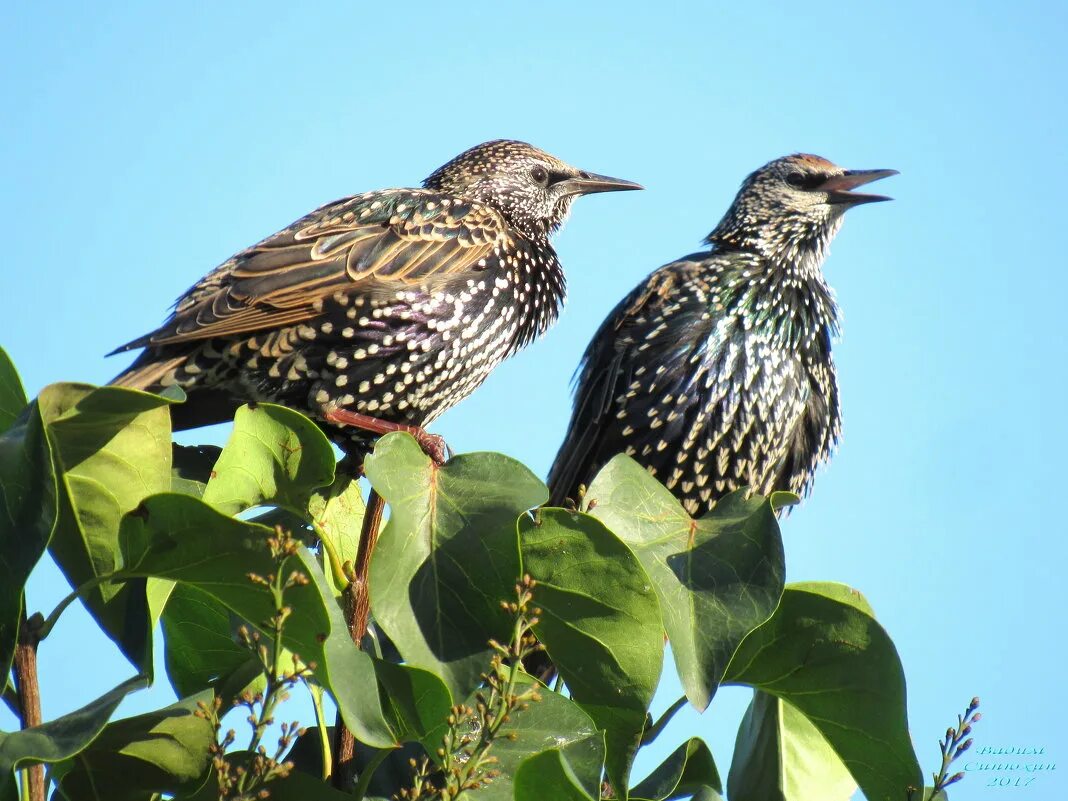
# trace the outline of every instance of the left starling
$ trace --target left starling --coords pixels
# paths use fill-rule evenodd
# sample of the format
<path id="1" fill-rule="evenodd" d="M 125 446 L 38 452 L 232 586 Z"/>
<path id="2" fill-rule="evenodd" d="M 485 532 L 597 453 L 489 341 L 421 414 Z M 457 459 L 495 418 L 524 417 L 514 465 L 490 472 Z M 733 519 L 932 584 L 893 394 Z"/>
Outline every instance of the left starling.
<path id="1" fill-rule="evenodd" d="M 377 435 L 395 429 L 411 430 L 425 447 L 440 456 L 441 442 L 423 428 L 478 387 L 496 366 L 548 329 L 555 322 L 565 297 L 565 276 L 549 239 L 566 218 L 574 198 L 584 194 L 642 188 L 637 184 L 579 170 L 526 143 L 500 139 L 471 148 L 435 171 L 419 189 L 389 189 L 364 193 L 329 203 L 220 265 L 180 297 L 171 316 L 160 328 L 115 350 L 146 349 L 112 384 L 155 392 L 176 384 L 188 394 L 187 402 L 173 408 L 175 430 L 226 421 L 241 402 L 275 402 L 310 413 L 346 453 L 360 461 Z"/>

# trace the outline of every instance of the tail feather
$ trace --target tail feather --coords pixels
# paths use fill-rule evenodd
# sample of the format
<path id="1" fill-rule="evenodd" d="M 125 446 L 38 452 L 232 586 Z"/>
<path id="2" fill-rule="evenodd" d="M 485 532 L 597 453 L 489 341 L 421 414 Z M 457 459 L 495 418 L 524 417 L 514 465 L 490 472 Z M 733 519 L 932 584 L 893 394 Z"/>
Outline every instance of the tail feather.
<path id="1" fill-rule="evenodd" d="M 223 390 L 186 387 L 187 397 L 186 401 L 171 407 L 172 429 L 178 431 L 231 421 L 242 402 Z M 179 370 L 190 356 L 187 352 L 164 358 L 155 353 L 146 350 L 125 370 L 109 382 L 110 386 L 130 388 L 152 393 L 158 393 L 173 381 L 166 381 Z"/>
<path id="2" fill-rule="evenodd" d="M 109 385 L 142 390 L 148 392 L 157 392 L 164 388 L 166 377 L 173 376 L 186 360 L 189 354 L 182 354 L 165 359 L 151 359 L 147 350 L 125 370 L 109 382 Z"/>

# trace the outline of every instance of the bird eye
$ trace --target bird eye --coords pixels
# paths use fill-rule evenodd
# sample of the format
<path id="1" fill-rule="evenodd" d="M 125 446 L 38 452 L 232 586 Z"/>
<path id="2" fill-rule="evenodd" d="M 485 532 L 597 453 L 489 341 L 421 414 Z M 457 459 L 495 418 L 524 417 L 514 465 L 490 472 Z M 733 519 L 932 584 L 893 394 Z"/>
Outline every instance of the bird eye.
<path id="1" fill-rule="evenodd" d="M 531 169 L 530 174 L 533 180 L 537 183 L 543 186 L 547 185 L 549 176 L 548 171 L 544 167 L 537 165 Z"/>
<path id="2" fill-rule="evenodd" d="M 806 183 L 804 174 L 798 171 L 790 172 L 786 177 L 786 182 L 792 186 L 799 188 L 803 187 Z"/>

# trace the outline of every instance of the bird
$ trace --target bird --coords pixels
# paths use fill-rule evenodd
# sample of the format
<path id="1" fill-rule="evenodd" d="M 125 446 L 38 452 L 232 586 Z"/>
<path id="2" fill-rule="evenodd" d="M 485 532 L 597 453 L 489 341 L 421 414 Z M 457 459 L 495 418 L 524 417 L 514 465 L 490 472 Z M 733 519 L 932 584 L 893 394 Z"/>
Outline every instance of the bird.
<path id="1" fill-rule="evenodd" d="M 841 436 L 841 407 L 832 347 L 839 334 L 839 307 L 821 269 L 847 209 L 891 198 L 852 190 L 898 173 L 894 170 L 846 170 L 814 154 L 793 154 L 770 162 L 747 176 L 728 211 L 704 241 L 710 247 L 656 269 L 618 304 L 599 327 L 579 363 L 571 421 L 549 473 L 550 505 L 575 503 L 601 467 L 619 453 L 627 453 L 672 492 L 692 517 L 706 515 L 723 496 L 741 489 L 767 496 L 776 490 L 808 495 L 817 466 L 829 459 Z"/>
<path id="2" fill-rule="evenodd" d="M 525 142 L 501 139 L 473 146 L 436 170 L 419 187 L 371 191 L 327 203 L 278 232 L 229 258 L 185 292 L 161 327 L 116 349 L 109 355 L 137 349 L 143 352 L 110 384 L 152 392 L 179 386 L 187 401 L 172 408 L 174 428 L 180 430 L 229 420 L 242 403 L 272 402 L 308 413 L 346 454 L 360 463 L 380 433 L 407 430 L 440 462 L 444 457 L 444 441 L 425 430 L 434 419 L 475 390 L 495 367 L 543 333 L 557 320 L 566 296 L 565 272 L 549 240 L 565 221 L 578 195 L 643 188 L 639 184 L 577 169 Z"/>

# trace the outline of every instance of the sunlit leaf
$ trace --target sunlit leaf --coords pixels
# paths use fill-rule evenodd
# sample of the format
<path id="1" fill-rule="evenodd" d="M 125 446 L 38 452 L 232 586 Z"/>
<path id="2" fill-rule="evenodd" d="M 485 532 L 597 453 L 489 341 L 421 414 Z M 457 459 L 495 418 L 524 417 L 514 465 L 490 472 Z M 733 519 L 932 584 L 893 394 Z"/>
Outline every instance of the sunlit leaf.
<path id="1" fill-rule="evenodd" d="M 751 686 L 776 696 L 791 704 L 814 725 L 842 760 L 869 801 L 900 801 L 909 786 L 922 787 L 921 774 L 908 732 L 904 677 L 898 655 L 888 635 L 870 614 L 870 607 L 863 597 L 840 584 L 810 583 L 788 586 L 773 616 L 744 639 L 727 670 L 723 681 Z"/>
<path id="2" fill-rule="evenodd" d="M 613 787 L 626 789 L 629 772 L 645 723 L 646 712 L 659 680 L 663 656 L 663 625 L 651 580 L 633 553 L 603 523 L 588 515 L 557 509 L 542 509 L 535 520 L 526 517 L 519 522 L 523 570 L 537 580 L 533 602 L 543 611 L 534 630 L 563 677 L 574 699 L 606 733 L 606 768 Z"/>
<path id="3" fill-rule="evenodd" d="M 212 695 L 210 691 L 180 701 L 163 709 L 108 723 L 96 738 L 61 770 L 57 771 L 61 793 L 69 801 L 140 801 L 152 793 L 175 793 L 198 788 L 203 781 L 210 762 L 209 746 L 215 741 L 215 731 L 205 718 L 193 714 L 197 709 L 197 702 L 212 703 Z"/>
<path id="4" fill-rule="evenodd" d="M 232 434 L 217 461 L 202 497 L 205 502 L 228 514 L 235 514 L 268 502 L 300 512 L 305 509 L 314 490 L 330 484 L 334 477 L 335 461 L 329 442 L 317 425 L 300 413 L 274 404 L 243 405 L 236 413 Z"/>
<path id="5" fill-rule="evenodd" d="M 34 727 L 10 733 L 0 732 L 0 776 L 10 774 L 14 770 L 34 764 L 59 762 L 70 758 L 84 749 L 98 736 L 113 713 L 125 696 L 148 685 L 150 679 L 139 675 L 124 682 L 104 695 L 76 711 Z"/>
<path id="6" fill-rule="evenodd" d="M 754 692 L 754 697 L 739 728 L 728 783 L 731 801 L 848 801 L 853 797 L 857 784 L 836 753 L 816 727 L 802 714 L 787 702 L 759 690 Z"/>
<path id="7" fill-rule="evenodd" d="M 317 532 L 323 539 L 325 552 L 321 555 L 326 565 L 331 553 L 336 556 L 339 566 L 356 563 L 360 536 L 365 510 L 365 505 L 359 481 L 354 476 L 338 475 L 332 484 L 313 493 L 308 504 L 308 514 L 315 523 Z M 344 584 L 336 579 L 333 570 L 326 568 L 325 572 L 337 595 L 344 591 Z"/>
<path id="8" fill-rule="evenodd" d="M 461 454 L 442 467 L 434 465 L 409 434 L 396 434 L 382 438 L 364 466 L 372 485 L 390 505 L 390 516 L 372 560 L 370 579 L 371 604 L 375 620 L 396 645 L 407 662 L 439 674 L 456 697 L 462 697 L 476 685 L 489 660 L 488 639 L 506 637 L 511 622 L 499 604 L 514 597 L 514 586 L 519 574 L 516 532 L 516 517 L 546 500 L 547 489 L 528 469 L 508 457 L 490 453 Z"/>
<path id="9" fill-rule="evenodd" d="M 38 402 L 58 470 L 59 518 L 49 549 L 71 584 L 76 588 L 122 567 L 118 538 L 121 518 L 149 495 L 169 489 L 171 480 L 171 431 L 168 399 L 138 391 L 109 387 L 96 388 L 77 384 L 54 384 L 41 391 Z M 89 611 L 140 672 L 151 672 L 151 623 L 144 582 L 104 583 L 81 597 Z"/>
<path id="10" fill-rule="evenodd" d="M 621 455 L 611 460 L 593 481 L 586 497 L 595 503 L 591 512 L 633 549 L 654 583 L 681 683 L 690 702 L 701 712 L 707 707 L 736 648 L 748 632 L 767 619 L 775 609 L 783 590 L 785 571 L 783 548 L 774 511 L 770 503 L 757 495 L 747 499 L 743 490 L 721 499 L 710 514 L 694 521 L 670 492 L 629 456 Z"/>

